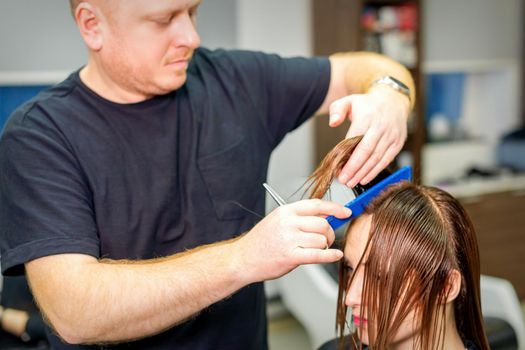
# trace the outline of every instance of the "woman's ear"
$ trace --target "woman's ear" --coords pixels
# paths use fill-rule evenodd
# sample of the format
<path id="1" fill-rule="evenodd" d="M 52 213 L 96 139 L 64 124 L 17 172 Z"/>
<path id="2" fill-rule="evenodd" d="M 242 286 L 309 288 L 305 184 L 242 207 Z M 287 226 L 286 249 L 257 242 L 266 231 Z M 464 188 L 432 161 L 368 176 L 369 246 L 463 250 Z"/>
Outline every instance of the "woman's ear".
<path id="1" fill-rule="evenodd" d="M 102 48 L 103 38 L 101 24 L 101 13 L 91 2 L 82 2 L 75 8 L 75 19 L 79 28 L 80 33 L 89 50 L 98 51 Z"/>
<path id="2" fill-rule="evenodd" d="M 462 277 L 459 271 L 455 269 L 453 269 L 450 273 L 448 279 L 446 288 L 447 296 L 446 303 L 449 303 L 454 301 L 457 297 L 461 289 Z"/>

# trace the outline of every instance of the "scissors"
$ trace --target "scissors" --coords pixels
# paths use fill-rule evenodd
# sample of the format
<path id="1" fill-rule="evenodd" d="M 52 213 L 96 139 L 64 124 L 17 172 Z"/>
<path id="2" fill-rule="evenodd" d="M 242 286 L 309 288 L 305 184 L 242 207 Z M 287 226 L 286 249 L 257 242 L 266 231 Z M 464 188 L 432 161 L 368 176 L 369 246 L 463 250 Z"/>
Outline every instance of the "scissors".
<path id="1" fill-rule="evenodd" d="M 285 200 L 268 184 L 267 183 L 263 183 L 263 185 L 266 190 L 278 205 L 281 206 L 287 204 Z"/>
<path id="2" fill-rule="evenodd" d="M 287 204 L 285 200 L 268 184 L 267 183 L 263 183 L 263 185 L 266 190 L 279 206 L 281 206 Z M 328 249 L 329 247 L 327 243 L 324 249 Z"/>
<path id="3" fill-rule="evenodd" d="M 403 181 L 412 181 L 412 169 L 410 166 L 406 166 L 393 173 L 385 169 L 370 183 L 366 185 L 358 185 L 352 189 L 356 197 L 344 206 L 351 209 L 352 213 L 350 217 L 342 219 L 337 218 L 334 216 L 328 216 L 326 219 L 333 229 L 334 231 L 347 222 L 361 215 L 365 210 L 366 206 L 388 186 Z M 279 206 L 285 205 L 286 201 L 269 185 L 266 183 L 262 183 L 266 190 Z"/>

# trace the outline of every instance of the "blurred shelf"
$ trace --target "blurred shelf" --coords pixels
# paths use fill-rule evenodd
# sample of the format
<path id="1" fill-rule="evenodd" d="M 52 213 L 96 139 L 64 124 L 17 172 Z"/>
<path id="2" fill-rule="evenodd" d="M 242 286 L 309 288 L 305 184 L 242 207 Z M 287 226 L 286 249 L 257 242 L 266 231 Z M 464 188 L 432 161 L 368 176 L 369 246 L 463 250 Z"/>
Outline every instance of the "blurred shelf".
<path id="1" fill-rule="evenodd" d="M 417 0 L 366 0 L 363 2 L 367 5 L 374 6 L 383 6 L 394 5 L 413 4 L 417 4 L 420 2 Z"/>
<path id="2" fill-rule="evenodd" d="M 405 58 L 405 63 L 415 80 L 417 97 L 412 124 L 404 149 L 410 151 L 414 173 L 414 179 L 420 179 L 421 159 L 421 150 L 425 137 L 423 116 L 424 106 L 424 95 L 422 89 L 421 63 L 422 57 L 421 37 L 423 0 L 354 0 L 348 1 L 332 0 L 312 1 L 313 28 L 313 41 L 314 55 L 328 55 L 336 52 L 349 51 L 359 51 L 367 48 L 371 51 L 377 51 L 382 49 L 381 43 L 374 45 L 378 50 L 373 50 L 371 46 L 365 45 L 364 40 L 367 33 L 379 36 L 383 33 L 395 33 L 397 30 L 390 30 L 369 32 L 366 28 L 389 28 L 386 24 L 388 20 L 381 22 L 377 16 L 381 12 L 381 7 L 390 6 L 401 8 L 405 5 L 415 6 L 415 16 L 412 8 L 399 11 L 390 11 L 390 15 L 399 16 L 391 22 L 400 28 L 397 32 L 405 30 L 413 32 L 412 42 L 413 56 L 406 56 L 405 46 L 408 41 L 399 40 L 403 45 L 393 50 Z M 315 161 L 316 165 L 324 156 L 330 150 L 345 136 L 348 126 L 335 129 L 330 129 L 323 118 L 317 118 L 315 129 Z M 371 17 L 363 17 L 366 8 L 373 8 L 371 12 L 366 14 Z M 403 59 L 393 58 L 403 63 Z M 390 46 L 393 41 L 389 41 Z"/>

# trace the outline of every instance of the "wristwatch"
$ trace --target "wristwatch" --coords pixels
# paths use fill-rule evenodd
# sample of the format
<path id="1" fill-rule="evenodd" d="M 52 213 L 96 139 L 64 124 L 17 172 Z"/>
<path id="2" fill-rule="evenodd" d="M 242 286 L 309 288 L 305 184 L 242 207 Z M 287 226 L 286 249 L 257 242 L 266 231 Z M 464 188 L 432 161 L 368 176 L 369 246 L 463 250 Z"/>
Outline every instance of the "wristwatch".
<path id="1" fill-rule="evenodd" d="M 383 76 L 373 81 L 370 85 L 370 87 L 381 84 L 387 85 L 391 87 L 395 90 L 403 94 L 408 97 L 409 101 L 411 101 L 411 92 L 409 87 L 402 82 L 395 78 L 391 76 Z"/>

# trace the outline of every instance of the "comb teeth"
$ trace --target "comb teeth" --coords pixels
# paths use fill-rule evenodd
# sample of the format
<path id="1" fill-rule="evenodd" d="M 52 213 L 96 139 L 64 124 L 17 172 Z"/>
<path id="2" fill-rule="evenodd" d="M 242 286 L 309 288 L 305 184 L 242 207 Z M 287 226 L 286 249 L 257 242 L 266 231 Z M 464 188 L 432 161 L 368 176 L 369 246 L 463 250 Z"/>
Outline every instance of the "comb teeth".
<path id="1" fill-rule="evenodd" d="M 362 214 L 368 204 L 384 190 L 387 186 L 403 181 L 412 181 L 412 168 L 409 166 L 405 166 L 377 183 L 364 191 L 351 201 L 344 206 L 352 210 L 352 214 L 349 218 L 341 219 L 329 215 L 326 219 L 333 229 L 334 231 L 341 226 L 346 223 Z M 364 190 L 361 186 L 359 190 Z"/>

